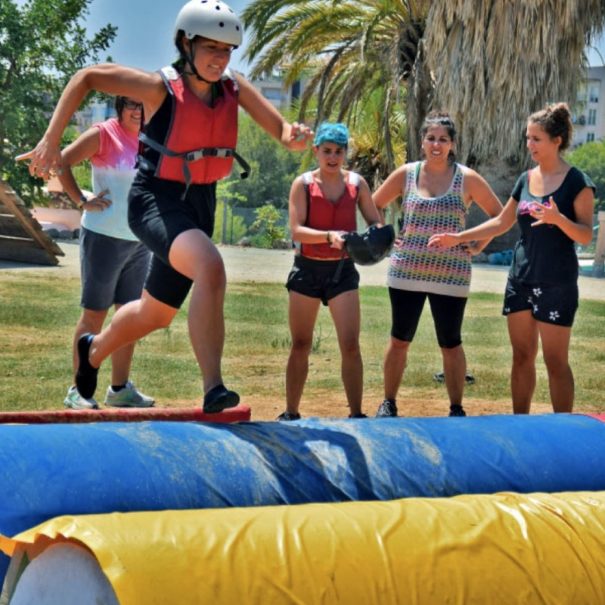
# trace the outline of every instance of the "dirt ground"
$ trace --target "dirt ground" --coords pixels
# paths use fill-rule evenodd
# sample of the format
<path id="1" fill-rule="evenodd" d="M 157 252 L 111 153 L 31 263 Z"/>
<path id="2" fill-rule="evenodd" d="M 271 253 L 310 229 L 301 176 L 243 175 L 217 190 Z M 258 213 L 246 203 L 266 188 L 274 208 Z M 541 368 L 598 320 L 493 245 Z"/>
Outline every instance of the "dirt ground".
<path id="1" fill-rule="evenodd" d="M 398 401 L 399 415 L 405 417 L 440 417 L 447 416 L 449 411 L 449 402 L 445 399 L 434 399 L 428 400 L 408 399 L 404 397 Z M 348 410 L 343 402 L 343 395 L 336 392 L 334 397 L 327 396 L 319 401 L 303 400 L 300 411 L 303 417 L 335 417 L 342 418 L 348 416 Z M 487 402 L 483 400 L 465 398 L 464 407 L 468 416 L 477 416 L 507 414 L 512 414 L 512 406 L 510 402 Z M 246 394 L 243 398 L 243 403 L 251 408 L 251 420 L 274 420 L 284 409 L 274 403 L 270 403 L 264 398 Z M 531 414 L 547 414 L 552 412 L 552 408 L 549 404 L 539 403 L 534 403 L 531 410 Z M 376 401 L 371 406 L 366 404 L 363 411 L 370 417 L 374 417 L 381 397 L 370 398 L 365 397 L 366 401 Z M 602 413 L 598 409 L 587 406 L 576 406 L 574 413 Z"/>

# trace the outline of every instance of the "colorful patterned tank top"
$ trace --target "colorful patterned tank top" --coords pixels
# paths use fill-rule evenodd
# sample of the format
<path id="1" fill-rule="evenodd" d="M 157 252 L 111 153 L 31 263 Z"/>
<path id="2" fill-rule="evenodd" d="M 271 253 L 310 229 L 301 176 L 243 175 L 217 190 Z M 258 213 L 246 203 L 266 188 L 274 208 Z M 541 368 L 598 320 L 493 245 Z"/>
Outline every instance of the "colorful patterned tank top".
<path id="1" fill-rule="evenodd" d="M 387 280 L 388 286 L 393 288 L 461 297 L 467 297 L 470 285 L 471 269 L 470 253 L 460 246 L 449 249 L 427 248 L 429 237 L 435 233 L 460 232 L 465 228 L 466 207 L 462 196 L 463 186 L 463 174 L 460 166 L 456 164 L 453 180 L 447 192 L 442 196 L 431 198 L 421 197 L 417 189 L 417 180 L 422 162 L 415 162 L 407 172 L 404 198 L 402 203 L 403 217 L 403 224 L 391 254 Z"/>

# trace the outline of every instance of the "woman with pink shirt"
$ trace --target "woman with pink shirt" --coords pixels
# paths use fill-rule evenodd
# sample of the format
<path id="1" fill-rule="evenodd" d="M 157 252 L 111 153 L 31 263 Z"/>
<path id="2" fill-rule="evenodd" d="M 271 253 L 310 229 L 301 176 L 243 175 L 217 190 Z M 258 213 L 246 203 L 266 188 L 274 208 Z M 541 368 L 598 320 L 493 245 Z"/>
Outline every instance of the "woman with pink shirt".
<path id="1" fill-rule="evenodd" d="M 136 172 L 135 165 L 142 114 L 142 103 L 119 95 L 115 102 L 117 117 L 95 124 L 62 152 L 62 170 L 59 177 L 66 193 L 83 210 L 80 247 L 82 291 L 81 299 L 82 313 L 76 327 L 73 344 L 74 373 L 78 366 L 77 341 L 84 333 L 100 333 L 111 305 L 118 307 L 140 298 L 151 254 L 128 227 L 127 208 L 128 193 Z M 129 376 L 135 342 L 116 350 L 112 356 L 112 378 L 106 394 L 105 404 L 117 407 L 151 407 L 155 401 L 141 392 L 129 381 Z M 91 162 L 94 195 L 88 197 L 81 191 L 74 178 L 71 167 L 87 159 Z M 64 403 L 66 407 L 74 409 L 90 409 L 98 407 L 94 398 L 85 399 L 74 385 L 69 388 Z"/>

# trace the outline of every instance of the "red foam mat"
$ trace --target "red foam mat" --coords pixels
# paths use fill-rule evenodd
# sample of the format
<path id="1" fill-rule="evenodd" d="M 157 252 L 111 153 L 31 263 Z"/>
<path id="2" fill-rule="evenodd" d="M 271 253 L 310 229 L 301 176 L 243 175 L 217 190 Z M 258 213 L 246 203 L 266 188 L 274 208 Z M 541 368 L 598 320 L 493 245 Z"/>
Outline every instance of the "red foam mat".
<path id="1" fill-rule="evenodd" d="M 201 408 L 107 408 L 92 410 L 61 410 L 0 412 L 0 424 L 12 423 L 17 424 L 46 424 L 69 423 L 114 422 L 167 421 L 174 421 L 185 422 L 189 421 L 223 423 L 250 421 L 251 411 L 247 405 L 241 405 L 225 410 L 219 413 L 211 414 L 204 413 Z"/>
<path id="2" fill-rule="evenodd" d="M 598 420 L 605 422 L 605 414 L 588 414 L 588 416 L 590 416 Z"/>

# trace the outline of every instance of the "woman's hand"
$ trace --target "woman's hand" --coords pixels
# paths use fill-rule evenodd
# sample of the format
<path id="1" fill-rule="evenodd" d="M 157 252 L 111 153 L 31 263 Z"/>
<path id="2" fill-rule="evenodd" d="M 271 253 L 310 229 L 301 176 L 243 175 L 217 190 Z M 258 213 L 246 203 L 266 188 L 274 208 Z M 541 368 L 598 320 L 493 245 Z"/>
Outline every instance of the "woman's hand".
<path id="1" fill-rule="evenodd" d="M 25 161 L 29 160 L 29 172 L 31 176 L 38 177 L 48 180 L 53 172 L 60 175 L 62 169 L 61 152 L 59 146 L 51 144 L 43 137 L 33 150 L 19 155 L 14 159 L 17 161 Z"/>
<path id="2" fill-rule="evenodd" d="M 109 207 L 112 203 L 110 199 L 103 197 L 109 193 L 109 190 L 104 190 L 96 195 L 90 198 L 85 202 L 82 203 L 81 208 L 86 210 L 90 212 L 99 212 L 104 210 Z"/>
<path id="3" fill-rule="evenodd" d="M 290 126 L 290 133 L 286 145 L 289 149 L 302 151 L 306 149 L 308 141 L 313 138 L 314 132 L 307 126 L 294 121 Z"/>
<path id="4" fill-rule="evenodd" d="M 532 205 L 530 212 L 530 217 L 538 219 L 530 225 L 534 227 L 546 224 L 549 225 L 557 225 L 560 219 L 561 215 L 555 202 L 553 197 L 551 195 L 548 201 L 543 204 L 537 203 Z"/>
<path id="5" fill-rule="evenodd" d="M 441 234 L 435 234 L 431 236 L 428 242 L 427 246 L 430 248 L 450 248 L 455 246 L 459 244 L 457 234 L 449 233 L 443 233 Z"/>
<path id="6" fill-rule="evenodd" d="M 344 237 L 347 232 L 343 231 L 330 231 L 328 239 L 329 239 L 330 247 L 335 249 L 342 250 L 345 244 L 345 240 Z"/>

